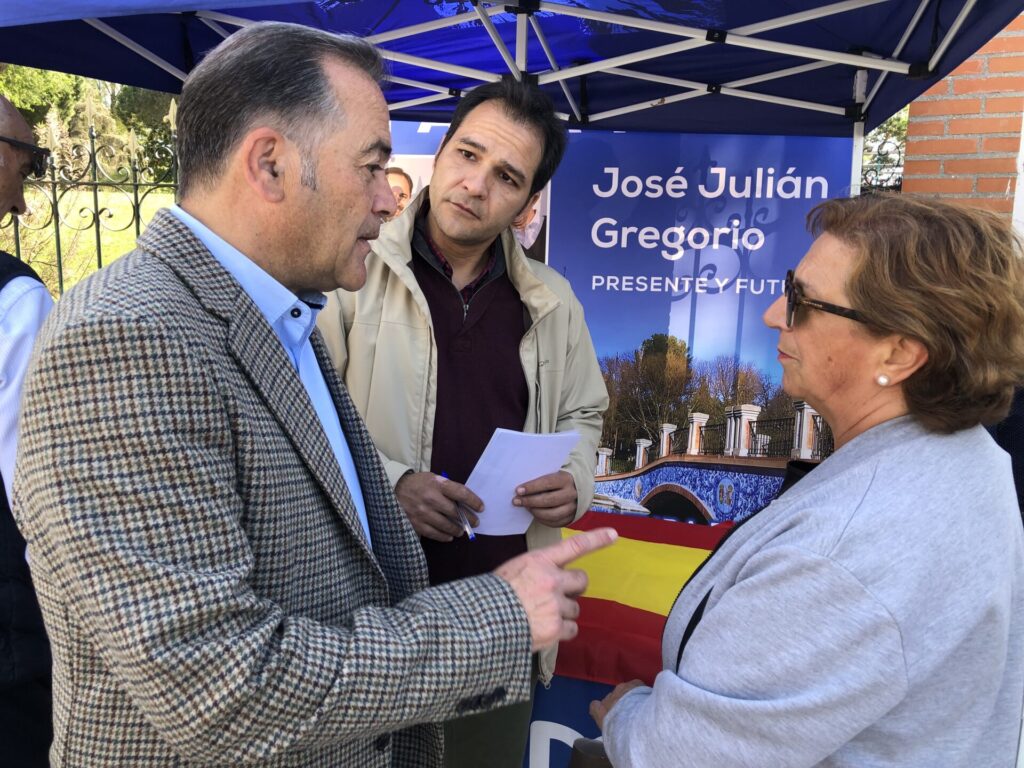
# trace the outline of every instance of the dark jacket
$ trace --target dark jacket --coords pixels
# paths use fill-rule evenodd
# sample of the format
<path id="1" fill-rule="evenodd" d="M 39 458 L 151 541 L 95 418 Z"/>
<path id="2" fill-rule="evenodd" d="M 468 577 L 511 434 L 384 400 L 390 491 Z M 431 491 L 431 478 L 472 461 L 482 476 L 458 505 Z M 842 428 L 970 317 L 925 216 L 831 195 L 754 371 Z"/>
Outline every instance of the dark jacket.
<path id="1" fill-rule="evenodd" d="M 39 608 L 25 556 L 25 542 L 14 522 L 4 484 L 0 481 L 0 687 L 48 676 L 50 672 L 50 651 Z M 24 263 L 7 253 L 0 251 L 0 292 L 14 278 L 24 276 L 39 280 L 38 275 Z"/>

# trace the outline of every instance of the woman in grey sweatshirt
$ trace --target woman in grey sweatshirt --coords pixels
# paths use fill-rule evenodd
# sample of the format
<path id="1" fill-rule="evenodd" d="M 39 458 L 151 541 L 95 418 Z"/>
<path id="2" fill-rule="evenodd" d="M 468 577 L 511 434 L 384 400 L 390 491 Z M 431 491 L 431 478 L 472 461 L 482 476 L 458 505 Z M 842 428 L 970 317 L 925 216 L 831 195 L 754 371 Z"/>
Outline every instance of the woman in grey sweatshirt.
<path id="1" fill-rule="evenodd" d="M 1018 751 L 1024 696 L 1024 543 L 1009 459 L 980 425 L 1004 417 L 1015 386 L 1024 380 L 1024 267 L 1021 246 L 1006 223 L 987 213 L 901 196 L 829 200 L 810 214 L 816 240 L 787 282 L 786 296 L 768 308 L 764 322 L 777 329 L 785 391 L 817 408 L 835 432 L 836 453 L 764 510 L 736 528 L 683 589 L 668 619 L 663 639 L 663 669 L 651 687 L 628 682 L 591 707 L 615 768 L 700 767 L 892 766 L 1013 768 Z"/>

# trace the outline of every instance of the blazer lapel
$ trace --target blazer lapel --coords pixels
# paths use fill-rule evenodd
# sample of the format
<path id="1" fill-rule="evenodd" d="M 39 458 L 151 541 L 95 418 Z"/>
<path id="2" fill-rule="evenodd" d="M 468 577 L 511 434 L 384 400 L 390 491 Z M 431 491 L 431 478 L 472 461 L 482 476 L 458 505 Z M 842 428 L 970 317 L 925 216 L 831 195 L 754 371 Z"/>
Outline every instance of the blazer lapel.
<path id="1" fill-rule="evenodd" d="M 370 547 L 336 458 L 303 384 L 273 330 L 249 297 L 184 224 L 171 213 L 161 210 L 156 215 L 139 241 L 139 247 L 165 262 L 193 292 L 201 304 L 228 324 L 228 352 L 244 372 L 289 439 L 343 522 L 358 541 L 381 576 L 385 578 Z"/>
<path id="2" fill-rule="evenodd" d="M 419 540 L 398 503 L 369 432 L 331 362 L 324 342 L 319 330 L 315 329 L 309 338 L 331 394 L 360 479 L 373 546 L 378 562 L 385 573 L 395 602 L 427 586 L 425 558 Z"/>

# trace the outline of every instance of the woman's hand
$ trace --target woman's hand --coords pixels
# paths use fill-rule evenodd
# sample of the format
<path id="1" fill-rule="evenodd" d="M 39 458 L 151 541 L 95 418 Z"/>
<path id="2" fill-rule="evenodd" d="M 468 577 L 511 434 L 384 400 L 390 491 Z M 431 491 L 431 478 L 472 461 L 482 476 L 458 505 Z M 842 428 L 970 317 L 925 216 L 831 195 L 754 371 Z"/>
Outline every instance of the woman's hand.
<path id="1" fill-rule="evenodd" d="M 595 700 L 591 702 L 589 709 L 589 713 L 603 733 L 603 726 L 604 720 L 612 708 L 625 693 L 635 688 L 646 686 L 643 681 L 635 679 L 618 685 L 601 701 Z"/>

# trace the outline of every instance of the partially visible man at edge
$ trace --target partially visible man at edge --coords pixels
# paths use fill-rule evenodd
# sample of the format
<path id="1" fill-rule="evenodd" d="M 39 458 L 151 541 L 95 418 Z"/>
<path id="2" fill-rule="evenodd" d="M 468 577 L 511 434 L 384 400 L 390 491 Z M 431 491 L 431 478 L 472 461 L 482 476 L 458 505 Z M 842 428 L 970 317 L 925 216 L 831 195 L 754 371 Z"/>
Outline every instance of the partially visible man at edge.
<path id="1" fill-rule="evenodd" d="M 393 494 L 365 428 L 331 367 L 313 322 L 327 290 L 360 288 L 370 242 L 395 203 L 382 168 L 391 152 L 387 109 L 378 85 L 382 65 L 377 51 L 364 41 L 288 24 L 256 24 L 233 34 L 205 57 L 184 84 L 178 116 L 180 206 L 158 212 L 134 251 L 68 291 L 42 329 L 26 384 L 22 436 L 15 483 L 15 513 L 29 543 L 33 571 L 54 650 L 54 718 L 53 766 L 261 766 L 430 768 L 441 764 L 441 729 L 432 722 L 528 698 L 532 652 L 573 635 L 585 575 L 559 566 L 615 538 L 608 530 L 516 559 L 492 573 L 428 590 L 422 551 Z"/>
<path id="2" fill-rule="evenodd" d="M 396 217 L 402 213 L 412 198 L 413 182 L 411 176 L 401 168 L 396 166 L 392 166 L 385 169 L 385 173 L 395 198 L 396 204 L 393 214 L 387 218 L 389 219 Z"/>
<path id="3" fill-rule="evenodd" d="M 357 293 L 334 292 L 319 322 L 333 359 L 370 431 L 400 502 L 423 543 L 432 585 L 483 573 L 530 549 L 560 540 L 560 529 L 585 513 L 593 496 L 593 470 L 607 394 L 581 307 L 567 281 L 550 268 L 526 258 L 510 227 L 516 216 L 533 205 L 558 166 L 566 145 L 565 131 L 546 96 L 537 87 L 508 79 L 476 88 L 462 97 L 436 158 L 431 183 L 410 205 L 406 214 L 385 226 L 367 262 L 367 285 Z M 577 430 L 582 437 L 562 470 L 522 484 L 512 502 L 530 511 L 534 519 L 526 535 L 464 537 L 455 508 L 459 502 L 484 515 L 480 499 L 463 485 L 494 431 L 498 427 L 544 433 Z M 445 723 L 446 765 L 452 768 L 520 766 L 525 749 L 531 708 L 530 702 L 479 715 Z M 542 680 L 549 681 L 554 668 L 554 648 L 539 660 Z"/>
<path id="4" fill-rule="evenodd" d="M 38 275 L 26 264 L 10 254 L 0 251 L 0 660 L 0 739 L 4 761 L 25 768 L 42 768 L 49 765 L 48 752 L 52 736 L 51 715 L 50 649 L 26 560 L 25 542 L 16 527 L 10 506 L 14 473 L 22 386 L 36 334 L 54 303 Z M 22 187 L 30 176 L 43 174 L 47 151 L 35 145 L 30 127 L 14 106 L 0 94 L 0 217 L 21 215 L 27 210 Z"/>

